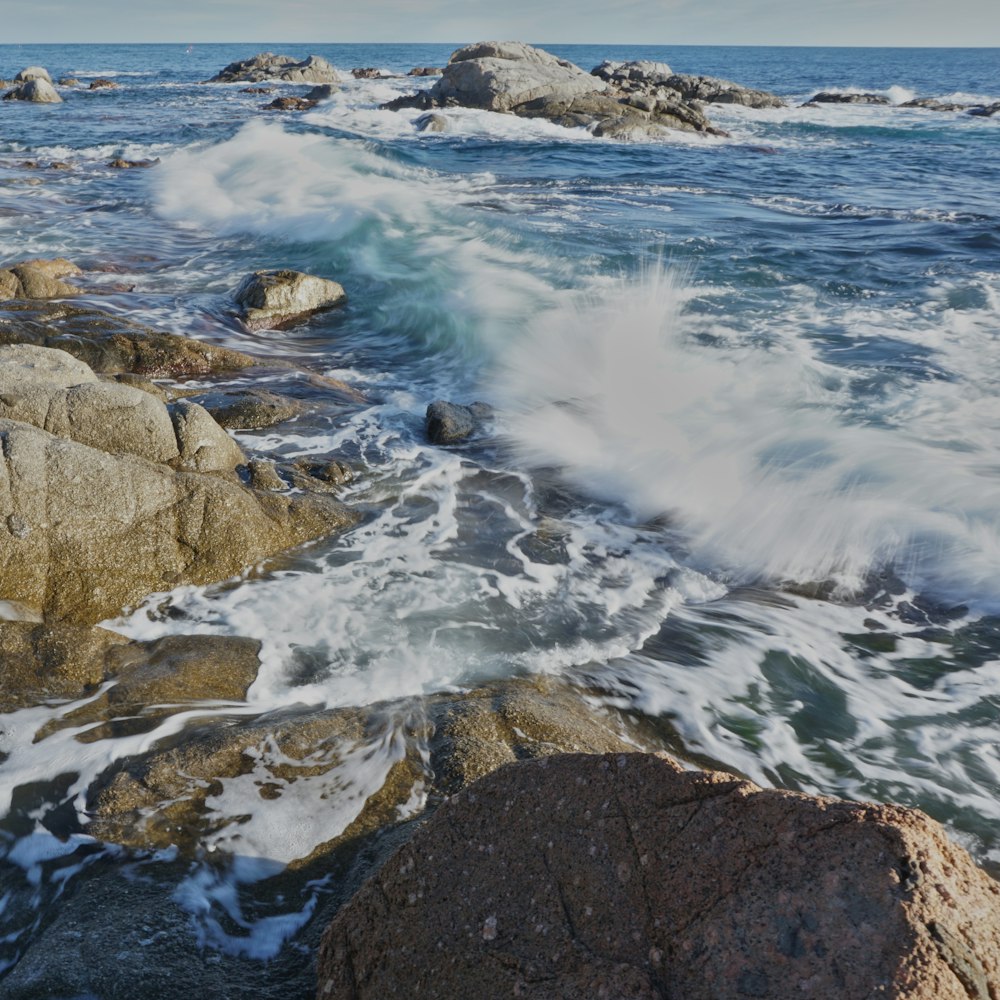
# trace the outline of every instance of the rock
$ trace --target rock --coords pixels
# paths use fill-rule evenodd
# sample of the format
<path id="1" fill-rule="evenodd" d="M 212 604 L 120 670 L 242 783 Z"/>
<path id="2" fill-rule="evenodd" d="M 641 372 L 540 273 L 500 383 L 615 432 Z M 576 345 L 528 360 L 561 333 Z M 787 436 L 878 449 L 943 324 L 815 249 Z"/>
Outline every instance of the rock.
<path id="1" fill-rule="evenodd" d="M 915 810 L 818 798 L 759 787 L 728 774 L 682 771 L 669 760 L 650 754 L 570 755 L 508 765 L 447 801 L 334 918 L 318 954 L 318 995 L 362 999 L 390 996 L 570 998 L 613 997 L 718 1000 L 889 996 L 949 1000 L 994 996 L 1000 988 L 1000 889 L 934 822 Z"/>
<path id="2" fill-rule="evenodd" d="M 117 373 L 114 377 L 114 381 L 135 388 L 152 395 L 156 398 L 163 402 L 168 402 L 169 396 L 165 390 L 150 380 L 130 372 Z"/>
<path id="3" fill-rule="evenodd" d="M 90 83 L 88 88 L 89 90 L 110 89 L 117 89 L 119 84 L 109 79 L 103 78 L 97 78 Z"/>
<path id="4" fill-rule="evenodd" d="M 123 371 L 148 376 L 193 377 L 247 369 L 258 364 L 256 359 L 246 354 L 178 335 L 154 330 L 135 323 L 122 316 L 62 303 L 15 302 L 4 305 L 6 312 L 0 315 L 0 344 L 24 343 L 61 349 L 88 364 L 95 372 L 110 373 Z"/>
<path id="5" fill-rule="evenodd" d="M 423 132 L 443 132 L 448 130 L 448 120 L 445 116 L 435 113 L 430 113 L 420 116 L 415 122 L 415 126 L 418 131 Z"/>
<path id="6" fill-rule="evenodd" d="M 469 406 L 438 400 L 429 405 L 426 412 L 426 433 L 431 442 L 437 444 L 453 444 L 468 439 L 481 428 L 483 421 L 492 416 L 492 408 L 483 403 L 474 403 Z"/>
<path id="7" fill-rule="evenodd" d="M 304 111 L 312 109 L 316 104 L 316 102 L 305 98 L 293 96 L 284 96 L 278 98 L 266 105 L 262 106 L 262 110 L 285 111 Z"/>
<path id="8" fill-rule="evenodd" d="M 973 107 L 968 110 L 968 114 L 980 117 L 991 117 L 1000 112 L 1000 102 L 991 104 Z"/>
<path id="9" fill-rule="evenodd" d="M 820 92 L 811 97 L 803 106 L 818 104 L 850 104 L 873 105 L 890 105 L 891 101 L 886 96 L 868 93 L 840 93 Z"/>
<path id="10" fill-rule="evenodd" d="M 229 64 L 208 82 L 244 82 L 257 83 L 268 80 L 277 80 L 296 83 L 337 83 L 340 79 L 336 71 L 330 63 L 321 57 L 310 55 L 306 60 L 298 61 L 289 56 L 264 52 L 247 59 Z"/>
<path id="11" fill-rule="evenodd" d="M 267 86 L 252 86 L 250 87 L 242 88 L 240 92 L 248 94 L 257 94 L 261 95 L 274 93 L 276 89 L 275 87 Z"/>
<path id="12" fill-rule="evenodd" d="M 99 381 L 89 366 L 63 351 L 28 345 L 0 346 L 0 418 L 31 424 L 52 434 L 116 454 L 131 454 L 156 462 L 169 462 L 183 456 L 166 406 L 152 395 L 130 386 Z M 235 443 L 216 425 L 214 429 L 235 447 Z M 242 459 L 242 455 L 228 467 L 232 467 Z"/>
<path id="13" fill-rule="evenodd" d="M 500 112 L 514 112 L 519 106 L 541 99 L 570 101 L 575 97 L 608 90 L 607 84 L 591 76 L 573 64 L 520 42 L 480 42 L 455 51 L 441 77 L 431 90 L 432 97 L 440 102 Z"/>
<path id="14" fill-rule="evenodd" d="M 89 624 L 115 615 L 152 592 L 188 583 L 203 584 L 228 578 L 260 560 L 301 543 L 342 529 L 354 521 L 353 515 L 327 497 L 287 497 L 255 493 L 226 478 L 198 473 L 181 472 L 133 455 L 115 455 L 49 433 L 25 423 L 0 418 L 0 442 L 5 460 L 0 469 L 0 562 L 6 568 L 0 580 L 0 600 L 14 600 L 43 613 L 47 621 Z"/>
<path id="15" fill-rule="evenodd" d="M 62 77 L 57 81 L 59 86 L 70 87 L 76 87 L 80 85 L 80 81 L 75 77 Z"/>
<path id="16" fill-rule="evenodd" d="M 305 100 L 315 103 L 330 99 L 337 90 L 337 88 L 330 84 L 322 84 L 312 88 L 304 97 Z"/>
<path id="17" fill-rule="evenodd" d="M 435 67 L 415 67 L 408 71 L 407 76 L 416 77 L 421 77 L 439 75 L 443 73 L 443 68 Z"/>
<path id="18" fill-rule="evenodd" d="M 606 62 L 593 69 L 591 73 L 627 94 L 633 92 L 678 103 L 695 101 L 709 103 L 738 104 L 755 108 L 770 108 L 785 107 L 785 102 L 775 94 L 746 87 L 729 81 L 707 76 L 696 76 L 673 73 L 668 64 L 646 61 L 624 62 Z"/>
<path id="19" fill-rule="evenodd" d="M 438 107 L 439 105 L 428 91 L 421 91 L 413 94 L 403 95 L 379 106 L 381 110 L 390 110 L 394 111 L 415 109 L 424 111 Z"/>
<path id="20" fill-rule="evenodd" d="M 248 464 L 248 469 L 251 488 L 279 492 L 287 490 L 288 486 L 280 476 L 273 461 L 253 457 Z"/>
<path id="21" fill-rule="evenodd" d="M 250 330 L 279 329 L 305 318 L 316 312 L 343 304 L 346 300 L 344 289 L 336 282 L 288 269 L 271 271 L 257 271 L 243 279 L 234 296 L 236 302 L 241 308 L 241 319 Z"/>
<path id="22" fill-rule="evenodd" d="M 351 70 L 352 76 L 356 79 L 378 79 L 383 77 L 381 70 L 374 67 L 365 67 L 363 68 L 356 68 Z"/>
<path id="23" fill-rule="evenodd" d="M 61 103 L 63 99 L 48 80 L 40 77 L 26 82 L 4 94 L 3 100 L 16 100 L 37 103 Z"/>
<path id="24" fill-rule="evenodd" d="M 56 170 L 69 170 L 74 169 L 70 163 L 63 161 L 52 161 L 49 165 L 49 169 Z"/>
<path id="25" fill-rule="evenodd" d="M 30 66 L 19 72 L 14 79 L 14 83 L 23 83 L 38 80 L 43 80 L 51 85 L 52 79 L 47 69 L 39 66 Z"/>
<path id="26" fill-rule="evenodd" d="M 266 390 L 253 389 L 222 389 L 194 396 L 193 400 L 203 406 L 221 426 L 230 429 L 259 429 L 271 427 L 302 414 L 307 408 L 301 401 Z"/>
<path id="27" fill-rule="evenodd" d="M 899 107 L 906 108 L 914 108 L 946 112 L 967 110 L 969 106 L 950 102 L 942 102 L 933 98 L 918 98 L 902 103 Z"/>
<path id="28" fill-rule="evenodd" d="M 80 269 L 65 259 L 60 258 L 49 260 L 28 260 L 13 265 L 7 269 L 0 270 L 0 300 L 13 299 L 34 299 L 67 298 L 80 294 L 80 289 L 59 280 L 61 277 L 81 274 Z"/>
<path id="29" fill-rule="evenodd" d="M 107 661 L 111 650 L 129 642 L 125 637 L 104 629 L 64 625 L 51 625 L 28 622 L 0 621 L 0 714 L 35 705 L 47 700 L 73 700 L 84 697 L 99 686 L 107 676 Z"/>
<path id="30" fill-rule="evenodd" d="M 245 461 L 245 456 L 237 444 L 203 407 L 188 399 L 182 399 L 167 407 L 172 422 L 179 454 L 176 467 L 184 470 L 200 472 L 230 471 Z"/>
<path id="31" fill-rule="evenodd" d="M 134 160 L 130 160 L 123 158 L 118 158 L 108 163 L 108 167 L 115 169 L 149 168 L 158 164 L 161 160 L 157 157 L 152 159 Z"/>

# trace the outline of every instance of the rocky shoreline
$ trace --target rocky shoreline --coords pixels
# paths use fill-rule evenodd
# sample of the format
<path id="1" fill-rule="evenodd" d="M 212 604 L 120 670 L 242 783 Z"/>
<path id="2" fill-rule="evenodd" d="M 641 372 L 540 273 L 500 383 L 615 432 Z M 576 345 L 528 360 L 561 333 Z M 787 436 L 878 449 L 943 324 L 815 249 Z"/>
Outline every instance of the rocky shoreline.
<path id="1" fill-rule="evenodd" d="M 390 767 L 359 793 L 357 808 L 309 853 L 291 860 L 272 885 L 294 873 L 341 880 L 314 921 L 311 947 L 329 922 L 319 954 L 318 997 L 530 997 L 995 997 L 1000 994 L 1000 887 L 921 812 L 771 791 L 679 758 L 681 744 L 670 731 L 589 701 L 590 692 L 548 678 L 517 678 L 400 705 L 324 710 L 299 706 L 260 716 L 236 711 L 261 669 L 258 640 L 193 634 L 134 641 L 98 625 L 158 592 L 231 579 L 358 523 L 364 515 L 337 499 L 343 484 L 363 473 L 332 452 L 286 463 L 246 451 L 228 431 L 279 426 L 300 416 L 306 404 L 268 389 L 232 383 L 276 367 L 265 357 L 150 328 L 94 306 L 82 270 L 66 260 L 23 260 L 0 267 L 0 690 L 0 715 L 57 702 L 80 702 L 59 724 L 38 728 L 36 742 L 73 728 L 81 746 L 111 732 L 140 734 L 203 703 L 233 703 L 232 716 L 192 721 L 171 736 L 108 765 L 84 792 L 90 837 L 140 851 L 172 853 L 178 867 L 198 856 L 212 823 L 205 801 L 222 793 L 222 781 L 246 777 L 262 800 L 279 801 L 293 786 L 334 778 L 346 760 L 398 736 Z M 434 112 L 458 106 L 540 118 L 617 140 L 654 137 L 670 130 L 722 136 L 704 112 L 707 104 L 782 107 L 780 97 L 713 78 L 675 74 L 663 63 L 603 63 L 591 73 L 523 43 L 483 42 L 457 50 L 433 86 L 387 106 L 427 112 L 418 128 L 447 129 Z M 115 997 L 142 979 L 150 958 L 173 992 L 225 996 L 234 958 L 181 955 L 142 943 L 170 923 L 160 888 L 142 885 L 87 941 L 77 928 L 105 889 L 95 878 L 42 933 L 44 939 L 2 981 L 10 998 L 87 994 Z M 327 278 L 280 269 L 250 273 L 232 294 L 231 315 L 246 331 L 285 329 L 349 301 L 343 287 Z M 300 62 L 266 53 L 228 66 L 208 83 L 281 82 L 336 86 L 337 71 L 316 56 Z M 492 413 L 484 404 L 429 400 L 425 433 L 435 445 L 452 448 L 489 431 Z M 33 66 L 17 77 L 17 101 L 61 101 L 46 71 Z M 285 955 L 267 974 L 261 997 L 313 978 Z M 361 405 L 359 390 L 304 369 L 297 374 Z M 261 768 L 264 745 L 279 763 Z"/>

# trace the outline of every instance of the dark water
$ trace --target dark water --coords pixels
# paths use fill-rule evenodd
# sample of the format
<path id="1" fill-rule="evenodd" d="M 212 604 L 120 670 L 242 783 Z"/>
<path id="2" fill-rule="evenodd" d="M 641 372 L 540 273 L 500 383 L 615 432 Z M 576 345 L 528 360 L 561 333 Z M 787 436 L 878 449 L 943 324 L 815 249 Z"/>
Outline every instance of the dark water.
<path id="1" fill-rule="evenodd" d="M 551 46 L 587 69 L 606 58 L 667 60 L 676 71 L 718 75 L 781 94 L 790 105 L 782 110 L 708 109 L 730 139 L 620 144 L 540 123 L 455 108 L 443 135 L 417 134 L 411 114 L 376 110 L 413 80 L 347 81 L 335 99 L 300 117 L 270 117 L 238 86 L 199 85 L 247 46 L 0 46 L 0 77 L 42 63 L 56 76 L 113 76 L 117 91 L 74 91 L 55 108 L 0 104 L 0 251 L 4 260 L 61 255 L 136 288 L 99 301 L 165 328 L 307 363 L 358 386 L 371 402 L 324 409 L 277 432 L 240 435 L 245 446 L 281 456 L 338 453 L 366 468 L 349 497 L 368 512 L 363 528 L 241 585 L 178 591 L 114 625 L 137 637 L 198 630 L 253 635 L 264 640 L 264 667 L 241 713 L 249 716 L 295 704 L 347 706 L 413 698 L 498 677 L 550 672 L 604 690 L 608 702 L 672 724 L 688 749 L 771 785 L 917 805 L 947 824 L 983 863 L 998 864 L 1000 659 L 1000 123 L 995 119 L 899 108 L 911 96 L 984 103 L 1000 100 L 1000 52 L 987 50 Z M 33 782 L 41 798 L 16 794 L 4 827 L 0 920 L 10 921 L 0 960 L 15 966 L 60 908 L 60 892 L 92 864 L 134 866 L 135 856 L 89 839 L 79 795 L 110 762 L 146 748 L 162 733 L 81 743 L 72 726 L 33 744 L 32 733 L 73 706 L 45 706 L 0 718 L 0 805 Z M 357 802 L 324 798 L 304 780 L 273 811 L 234 780 L 212 802 L 223 824 L 204 849 L 269 860 L 212 881 L 201 868 L 170 870 L 179 922 L 205 950 L 252 959 L 287 953 L 311 915 L 315 892 L 290 897 L 259 921 L 225 893 L 302 856 L 352 819 Z M 227 314 L 229 295 L 249 269 L 289 266 L 335 278 L 349 290 L 349 308 L 279 336 L 241 333 Z M 435 397 L 488 400 L 497 407 L 496 436 L 461 451 L 431 448 L 422 435 L 422 410 Z M 340 67 L 442 65 L 454 46 L 273 46 L 292 55 L 321 54 Z M 375 788 L 399 751 L 390 739 L 360 758 L 342 767 L 344 787 Z M 817 90 L 881 92 L 893 105 L 798 107 Z M 154 170 L 108 171 L 115 156 L 162 159 Z M 66 173 L 20 168 L 23 160 L 71 160 Z M 280 381 L 273 387 L 309 397 L 309 387 Z"/>

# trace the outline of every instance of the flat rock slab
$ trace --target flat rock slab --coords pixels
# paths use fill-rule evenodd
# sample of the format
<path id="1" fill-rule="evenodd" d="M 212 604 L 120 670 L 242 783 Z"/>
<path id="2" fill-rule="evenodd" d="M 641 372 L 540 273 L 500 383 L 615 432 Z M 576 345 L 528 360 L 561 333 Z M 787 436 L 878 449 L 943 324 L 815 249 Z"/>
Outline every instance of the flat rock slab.
<path id="1" fill-rule="evenodd" d="M 765 790 L 726 773 L 686 772 L 665 758 L 646 754 L 572 755 L 507 765 L 443 804 L 431 819 L 338 914 L 325 935 L 318 963 L 318 997 L 358 1000 L 389 997 L 454 998 L 673 998 L 683 1000 L 894 997 L 960 1000 L 1000 996 L 1000 888 L 919 811 Z"/>

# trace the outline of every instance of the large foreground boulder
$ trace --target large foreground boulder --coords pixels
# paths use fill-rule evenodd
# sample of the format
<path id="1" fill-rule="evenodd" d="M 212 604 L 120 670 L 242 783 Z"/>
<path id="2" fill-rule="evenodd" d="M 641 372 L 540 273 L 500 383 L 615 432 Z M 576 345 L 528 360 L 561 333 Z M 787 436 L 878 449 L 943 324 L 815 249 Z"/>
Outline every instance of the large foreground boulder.
<path id="1" fill-rule="evenodd" d="M 320 998 L 563 998 L 718 1000 L 745 998 L 851 1000 L 880 996 L 934 1000 L 987 1000 L 1000 994 L 1000 888 L 926 816 L 913 810 L 824 799 L 761 788 L 728 774 L 684 771 L 662 757 L 639 754 L 597 756 L 571 755 L 506 766 L 448 801 L 335 918 L 324 939 L 318 967 Z"/>
<path id="2" fill-rule="evenodd" d="M 298 61 L 289 56 L 263 52 L 245 60 L 237 61 L 228 65 L 207 82 L 245 82 L 256 83 L 273 80 L 297 83 L 337 83 L 341 79 L 333 66 L 324 58 L 312 54 L 304 60 Z"/>
<path id="3" fill-rule="evenodd" d="M 203 584 L 229 578 L 265 557 L 347 526 L 354 518 L 329 497 L 295 497 L 250 491 L 234 480 L 197 472 L 184 472 L 128 454 L 114 454 L 57 436 L 23 422 L 0 419 L 0 441 L 4 459 L 0 472 L 0 600 L 16 601 L 43 614 L 47 619 L 89 624 L 114 615 L 152 592 L 188 583 Z"/>
<path id="4" fill-rule="evenodd" d="M 243 321 L 250 330 L 278 329 L 303 319 L 316 312 L 343 304 L 347 298 L 342 286 L 336 282 L 293 270 L 283 269 L 270 271 L 257 271 L 243 279 L 234 296 Z"/>

